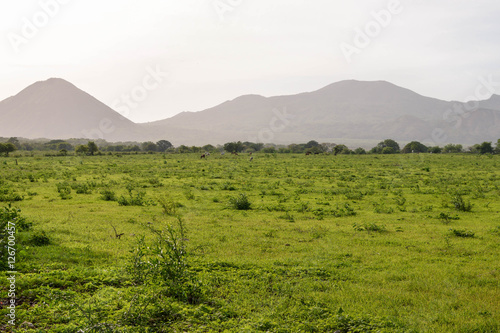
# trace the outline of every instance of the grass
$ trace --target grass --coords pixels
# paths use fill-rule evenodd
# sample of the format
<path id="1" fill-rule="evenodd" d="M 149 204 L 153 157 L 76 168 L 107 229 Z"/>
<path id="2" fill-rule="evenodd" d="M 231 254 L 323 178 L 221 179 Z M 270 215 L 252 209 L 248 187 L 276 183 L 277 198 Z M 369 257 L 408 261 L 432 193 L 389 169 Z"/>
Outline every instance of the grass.
<path id="1" fill-rule="evenodd" d="M 418 154 L 414 155 L 311 156 L 276 154 L 255 154 L 251 164 L 245 156 L 214 156 L 202 161 L 198 155 L 139 155 L 76 157 L 38 157 L 2 158 L 0 162 L 0 191 L 5 197 L 20 198 L 13 203 L 29 228 L 17 231 L 17 328 L 0 321 L 0 330 L 26 332 L 147 332 L 336 332 L 495 332 L 500 330 L 500 265 L 499 261 L 500 161 L 498 156 Z M 163 259 L 150 267 L 144 258 Z M 2 286 L 2 299 L 6 301 L 6 281 Z M 7 308 L 1 307 L 0 313 L 4 319 Z M 176 225 L 181 219 L 182 231 Z"/>

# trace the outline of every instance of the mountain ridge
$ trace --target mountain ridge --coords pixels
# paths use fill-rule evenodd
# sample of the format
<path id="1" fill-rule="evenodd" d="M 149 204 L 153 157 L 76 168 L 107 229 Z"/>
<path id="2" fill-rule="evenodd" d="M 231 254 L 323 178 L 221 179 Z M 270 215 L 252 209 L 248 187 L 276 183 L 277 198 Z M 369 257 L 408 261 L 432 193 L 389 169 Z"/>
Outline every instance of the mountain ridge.
<path id="1" fill-rule="evenodd" d="M 268 143 L 288 143 L 315 140 L 323 142 L 342 139 L 382 140 L 388 137 L 402 141 L 416 140 L 444 144 L 451 142 L 470 144 L 479 141 L 496 141 L 495 136 L 500 136 L 500 95 L 493 95 L 487 99 L 476 103 L 473 111 L 456 112 L 457 106 L 463 110 L 471 110 L 466 103 L 441 100 L 421 95 L 411 90 L 383 80 L 375 81 L 346 80 L 333 83 L 316 90 L 297 94 L 265 97 L 255 94 L 246 94 L 204 110 L 193 112 L 182 112 L 172 117 L 145 123 L 134 123 L 69 82 L 59 78 L 51 78 L 44 81 L 38 81 L 0 102 L 0 136 L 7 137 L 14 136 L 32 138 L 66 139 L 75 138 L 104 139 L 108 141 L 142 141 L 166 139 L 176 144 L 199 145 L 210 143 L 217 144 L 232 141 L 260 141 Z M 432 136 L 437 129 L 446 134 L 438 140 Z"/>

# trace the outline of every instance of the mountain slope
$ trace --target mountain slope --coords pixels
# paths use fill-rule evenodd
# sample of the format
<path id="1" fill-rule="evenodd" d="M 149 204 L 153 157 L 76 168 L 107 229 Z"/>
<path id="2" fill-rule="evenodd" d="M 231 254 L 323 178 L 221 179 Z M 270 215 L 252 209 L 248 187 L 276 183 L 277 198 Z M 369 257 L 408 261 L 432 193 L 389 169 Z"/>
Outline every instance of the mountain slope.
<path id="1" fill-rule="evenodd" d="M 185 112 L 171 118 L 143 125 L 152 129 L 169 128 L 203 131 L 212 131 L 213 135 L 209 141 L 213 143 L 220 143 L 234 140 L 282 143 L 299 142 L 312 139 L 320 141 L 330 141 L 342 139 L 356 139 L 379 140 L 389 137 L 404 141 L 419 140 L 442 145 L 445 139 L 463 143 L 473 143 L 479 140 L 496 140 L 496 136 L 500 136 L 498 131 L 500 110 L 500 97 L 494 97 L 478 104 L 477 117 L 464 117 L 457 113 L 448 119 L 444 116 L 458 103 L 464 109 L 463 103 L 443 101 L 423 96 L 409 90 L 384 81 L 369 82 L 350 80 L 335 83 L 313 92 L 287 96 L 265 97 L 254 95 L 246 95 L 200 112 Z M 446 134 L 439 140 L 432 138 L 436 129 L 443 130 Z M 195 144 L 199 142 L 187 134 L 182 140 Z M 460 117 L 460 126 L 450 119 Z"/>
<path id="2" fill-rule="evenodd" d="M 112 141 L 118 141 L 125 140 L 130 137 L 138 138 L 143 137 L 142 130 L 139 126 L 65 80 L 53 78 L 45 81 L 37 82 L 26 88 L 16 95 L 0 102 L 0 135 L 5 137 L 16 136 L 30 138 L 86 138 L 93 139 L 102 138 Z"/>

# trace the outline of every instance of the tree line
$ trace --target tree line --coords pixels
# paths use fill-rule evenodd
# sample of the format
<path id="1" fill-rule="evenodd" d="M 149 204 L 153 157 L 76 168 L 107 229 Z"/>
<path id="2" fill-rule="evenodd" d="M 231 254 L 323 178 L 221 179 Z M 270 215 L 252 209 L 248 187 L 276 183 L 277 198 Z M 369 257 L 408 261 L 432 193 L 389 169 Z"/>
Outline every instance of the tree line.
<path id="1" fill-rule="evenodd" d="M 81 139 L 59 140 L 21 140 L 14 138 L 0 138 L 0 155 L 7 156 L 16 150 L 25 151 L 48 151 L 63 156 L 72 153 L 79 155 L 91 155 L 107 153 L 199 153 L 211 152 L 248 153 L 252 152 L 275 153 L 295 153 L 318 154 L 330 153 L 334 155 L 343 154 L 386 154 L 409 153 L 467 153 L 490 154 L 500 153 L 500 138 L 494 147 L 492 142 L 484 142 L 465 148 L 460 144 L 448 144 L 442 147 L 438 146 L 427 146 L 417 141 L 413 141 L 407 144 L 402 148 L 394 139 L 387 139 L 380 142 L 368 151 L 363 148 L 350 149 L 345 144 L 325 143 L 319 143 L 314 140 L 300 144 L 279 145 L 237 141 L 215 146 L 210 144 L 202 146 L 190 146 L 182 145 L 175 147 L 169 140 L 162 140 L 155 142 L 150 141 L 144 142 L 110 143 L 103 140 L 93 141 L 88 141 Z"/>

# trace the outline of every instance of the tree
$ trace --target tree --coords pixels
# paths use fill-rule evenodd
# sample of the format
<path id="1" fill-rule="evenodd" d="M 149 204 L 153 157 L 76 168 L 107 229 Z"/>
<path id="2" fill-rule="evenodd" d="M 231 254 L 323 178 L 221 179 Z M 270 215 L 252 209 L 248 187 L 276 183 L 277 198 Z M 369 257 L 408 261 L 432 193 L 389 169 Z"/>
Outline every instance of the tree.
<path id="1" fill-rule="evenodd" d="M 57 149 L 60 150 L 72 150 L 73 148 L 74 147 L 70 144 L 66 142 L 62 142 L 57 145 Z"/>
<path id="2" fill-rule="evenodd" d="M 154 152 L 158 150 L 158 145 L 150 141 L 149 141 L 147 142 L 142 143 L 142 150 L 146 152 Z"/>
<path id="3" fill-rule="evenodd" d="M 395 141 L 391 139 L 387 139 L 377 144 L 377 146 L 372 148 L 369 153 L 379 153 L 377 154 L 384 153 L 383 149 L 387 147 L 388 148 L 392 148 L 392 150 L 386 150 L 385 154 L 391 151 L 391 153 L 398 153 L 400 152 L 400 148 L 399 144 Z"/>
<path id="4" fill-rule="evenodd" d="M 9 154 L 10 153 L 16 151 L 17 149 L 15 145 L 9 142 L 8 143 L 2 144 L 0 144 L 0 153 L 4 153 L 7 158 Z"/>
<path id="5" fill-rule="evenodd" d="M 336 145 L 333 149 L 334 156 L 338 155 L 339 154 L 351 154 L 351 152 L 347 146 L 342 144 L 338 145 Z"/>
<path id="6" fill-rule="evenodd" d="M 498 153 L 496 154 L 500 153 L 500 139 L 498 139 L 496 144 L 495 153 Z"/>
<path id="7" fill-rule="evenodd" d="M 131 147 L 130 146 L 129 151 L 138 152 L 142 149 L 137 145 L 135 145 Z"/>
<path id="8" fill-rule="evenodd" d="M 319 154 L 324 152 L 323 147 L 321 145 L 317 145 L 307 149 L 306 151 L 314 154 Z"/>
<path id="9" fill-rule="evenodd" d="M 308 142 L 305 146 L 305 148 L 311 148 L 316 147 L 321 145 L 316 141 L 312 140 Z"/>
<path id="10" fill-rule="evenodd" d="M 7 143 L 11 143 L 17 148 L 15 149 L 20 149 L 21 147 L 21 145 L 18 139 L 19 138 L 13 137 L 12 137 L 8 139 Z"/>
<path id="11" fill-rule="evenodd" d="M 405 146 L 401 152 L 404 153 L 424 153 L 428 151 L 428 147 L 417 141 L 412 141 Z"/>
<path id="12" fill-rule="evenodd" d="M 210 144 L 209 144 L 202 146 L 202 151 L 207 152 L 212 152 L 216 150 L 216 147 Z"/>
<path id="13" fill-rule="evenodd" d="M 91 155 L 95 155 L 93 154 L 99 151 L 99 150 L 97 146 L 94 141 L 89 141 L 87 145 L 88 149 L 88 153 Z"/>
<path id="14" fill-rule="evenodd" d="M 305 148 L 304 149 L 304 144 L 298 144 L 300 145 L 295 144 L 291 144 L 289 145 L 288 146 L 288 150 L 289 148 L 292 153 L 303 153 Z"/>
<path id="15" fill-rule="evenodd" d="M 262 143 L 244 142 L 243 143 L 244 149 L 249 149 L 255 151 L 259 151 L 263 149 L 264 148 L 264 144 Z"/>
<path id="16" fill-rule="evenodd" d="M 366 154 L 366 150 L 360 147 L 359 147 L 354 150 L 354 154 L 363 155 L 361 154 Z"/>
<path id="17" fill-rule="evenodd" d="M 384 147 L 381 152 L 383 154 L 395 154 L 396 152 L 394 148 L 392 147 Z"/>
<path id="18" fill-rule="evenodd" d="M 161 140 L 156 143 L 158 151 L 160 152 L 164 152 L 169 149 L 174 147 L 173 146 L 172 143 L 166 140 Z"/>
<path id="19" fill-rule="evenodd" d="M 239 142 L 231 142 L 224 144 L 224 150 L 231 153 L 243 151 L 245 147 L 244 146 L 241 141 L 237 141 Z"/>
<path id="20" fill-rule="evenodd" d="M 177 150 L 180 153 L 187 153 L 191 152 L 190 148 L 184 145 L 182 145 L 178 147 Z"/>
<path id="21" fill-rule="evenodd" d="M 433 146 L 435 147 L 430 147 L 428 150 L 428 152 L 435 154 L 440 154 L 443 150 L 442 148 L 438 146 Z"/>
<path id="22" fill-rule="evenodd" d="M 75 153 L 79 155 L 85 155 L 87 154 L 89 149 L 88 145 L 78 145 L 75 149 Z"/>
<path id="23" fill-rule="evenodd" d="M 459 144 L 456 145 L 452 144 L 449 144 L 445 145 L 442 151 L 444 153 L 459 153 L 463 151 L 463 146 Z"/>
<path id="24" fill-rule="evenodd" d="M 492 154 L 493 152 L 492 142 L 484 142 L 479 145 L 478 150 L 480 154 Z"/>

